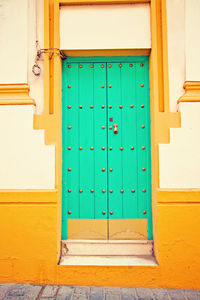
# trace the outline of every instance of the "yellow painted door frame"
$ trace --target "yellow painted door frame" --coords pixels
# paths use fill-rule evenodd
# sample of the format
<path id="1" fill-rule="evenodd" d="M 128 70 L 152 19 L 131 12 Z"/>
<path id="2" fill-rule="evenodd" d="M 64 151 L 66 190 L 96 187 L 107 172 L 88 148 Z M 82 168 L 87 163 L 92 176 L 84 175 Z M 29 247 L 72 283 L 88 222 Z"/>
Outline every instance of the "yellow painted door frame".
<path id="1" fill-rule="evenodd" d="M 157 190 L 159 186 L 159 182 L 158 143 L 169 142 L 169 127 L 180 127 L 180 117 L 179 113 L 169 113 L 169 94 L 168 71 L 167 25 L 166 18 L 166 0 L 86 0 L 44 0 L 44 45 L 45 49 L 50 49 L 44 55 L 44 115 L 35 115 L 34 122 L 34 128 L 39 129 L 45 129 L 45 138 L 46 144 L 55 144 L 56 148 L 56 163 L 55 168 L 56 188 L 58 191 L 58 246 L 58 257 L 59 255 L 61 233 L 61 213 L 62 179 L 62 117 L 61 92 L 62 70 L 62 62 L 60 56 L 59 45 L 59 12 L 60 6 L 65 5 L 90 4 L 116 4 L 139 3 L 150 3 L 151 11 L 151 26 L 152 48 L 150 52 L 150 87 L 151 93 L 150 97 L 151 105 L 151 149 L 152 171 L 152 202 L 153 224 L 154 248 L 155 254 L 158 255 L 157 234 Z M 144 55 L 140 49 L 138 55 Z"/>

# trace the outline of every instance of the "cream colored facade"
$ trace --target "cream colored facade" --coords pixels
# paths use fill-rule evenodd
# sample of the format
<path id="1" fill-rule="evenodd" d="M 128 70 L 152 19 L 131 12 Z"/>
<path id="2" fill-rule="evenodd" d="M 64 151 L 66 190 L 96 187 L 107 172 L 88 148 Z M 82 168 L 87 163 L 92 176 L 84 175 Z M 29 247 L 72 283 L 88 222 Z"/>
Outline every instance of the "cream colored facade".
<path id="1" fill-rule="evenodd" d="M 144 49 L 151 49 L 150 24 L 150 7 L 148 3 L 142 4 L 123 5 L 120 12 L 120 5 L 112 6 L 73 6 L 60 8 L 60 37 L 61 49 Z M 36 56 L 36 40 L 38 40 L 38 47 L 43 48 L 44 42 L 44 21 L 43 16 L 44 8 L 43 1 L 36 1 L 20 0 L 19 2 L 13 1 L 2 1 L 1 10 L 1 41 L 2 45 L 1 49 L 0 62 L 3 71 L 0 75 L 0 84 L 10 84 L 27 83 L 30 88 L 30 96 L 36 101 L 35 114 L 43 114 L 44 103 L 43 54 L 39 62 L 41 69 L 41 74 L 38 78 L 31 72 Z M 175 112 L 179 109 L 177 101 L 184 93 L 183 87 L 184 81 L 200 81 L 199 73 L 200 63 L 200 43 L 196 37 L 196 31 L 200 26 L 200 21 L 199 17 L 200 5 L 199 1 L 191 0 L 180 1 L 167 0 L 168 47 L 170 112 Z M 200 163 L 198 155 L 194 157 L 192 152 L 181 152 L 180 165 L 177 171 L 175 162 L 180 153 L 178 147 L 173 156 L 167 149 L 172 149 L 169 144 L 160 146 L 160 188 L 200 187 L 198 181 L 199 172 L 197 167 Z M 49 179 L 44 179 L 46 183 L 36 184 L 37 188 L 44 188 L 49 180 L 49 187 L 52 187 L 52 180 L 55 172 L 53 168 L 54 155 L 49 153 L 49 158 L 41 164 L 39 158 L 37 163 Z M 190 164 L 189 172 L 182 170 L 186 156 L 193 158 L 197 165 Z M 8 182 L 0 186 L 7 188 L 20 188 L 25 186 L 23 182 L 14 184 Z M 32 188 L 32 175 L 30 166 L 30 184 L 25 188 Z M 78 19 L 82 25 L 82 30 L 73 22 Z M 184 174 L 184 183 L 180 184 L 179 174 Z M 2 152 L 3 162 L 10 159 Z M 26 117 L 20 119 L 25 127 Z M 20 163 L 27 165 L 27 161 L 23 159 Z M 104 26 L 99 26 L 102 19 L 104 20 Z M 79 42 L 81 36 L 83 36 L 84 43 Z M 193 109 L 188 110 L 188 114 L 193 114 Z M 39 142 L 35 141 L 36 147 L 40 147 Z M 162 161 L 171 168 L 165 168 Z M 182 104 L 184 108 L 192 104 Z M 199 105 L 195 104 L 194 113 Z M 16 111 L 16 119 L 19 110 L 20 106 Z M 29 115 L 28 110 L 23 116 Z M 116 23 L 120 16 L 120 23 Z M 90 26 L 93 22 L 95 26 Z M 18 149 L 20 153 L 20 143 Z M 192 115 L 187 117 L 192 118 Z"/>
<path id="2" fill-rule="evenodd" d="M 200 65 L 200 58 L 198 54 L 200 50 L 200 43 L 196 36 L 197 28 L 200 28 L 200 1 L 191 0 L 184 1 L 168 1 L 168 11 L 171 12 L 171 19 L 169 15 L 168 17 L 169 55 L 170 103 L 171 109 L 174 105 L 173 100 L 177 101 L 182 95 L 181 87 L 184 81 L 200 81 L 199 71 Z M 200 165 L 199 146 L 198 133 L 200 124 L 199 124 L 200 102 L 194 103 L 180 103 L 177 107 L 181 113 L 181 129 L 171 129 L 170 140 L 170 145 L 160 145 L 160 188 L 200 188 Z M 196 89 L 196 100 L 199 100 L 198 89 Z M 179 16 L 178 21 L 174 12 Z"/>
<path id="3" fill-rule="evenodd" d="M 34 105 L 6 105 L 4 106 L 0 106 L 0 127 L 5 129 L 0 131 L 0 138 L 3 142 L 1 146 L 1 151 L 0 162 L 1 166 L 0 173 L 0 189 L 54 189 L 55 183 L 55 155 L 54 146 L 45 146 L 44 130 L 33 130 L 33 123 Z"/>
<path id="4" fill-rule="evenodd" d="M 3 241 L 0 251 L 0 281 L 66 284 L 104 285 L 105 279 L 108 285 L 127 286 L 183 287 L 200 288 L 198 279 L 199 269 L 199 224 L 200 202 L 199 198 L 200 180 L 200 144 L 199 140 L 200 120 L 200 42 L 198 38 L 198 28 L 200 28 L 200 1 L 196 0 L 109 1 L 83 1 L 82 5 L 74 0 L 63 1 L 49 0 L 0 0 L 0 138 L 1 142 L 0 153 L 0 199 Z M 137 270 L 125 267 L 120 269 L 112 268 L 95 267 L 80 269 L 76 266 L 67 268 L 57 265 L 60 257 L 61 225 L 61 188 L 62 168 L 61 103 L 61 67 L 59 55 L 41 54 L 38 63 L 41 69 L 41 76 L 35 76 L 32 71 L 38 50 L 46 48 L 46 52 L 57 51 L 57 47 L 66 53 L 95 51 L 91 53 L 130 53 L 127 55 L 150 55 L 150 82 L 152 129 L 152 193 L 154 252 L 158 263 L 156 267 L 139 266 Z M 165 100 L 164 109 L 158 109 L 162 89 Z M 129 274 L 130 282 L 126 282 L 126 274 Z M 159 83 L 160 77 L 163 77 L 163 86 Z M 24 238 L 29 242 L 24 247 Z M 162 18 L 162 27 L 158 22 Z M 181 125 L 178 119 L 180 111 Z M 19 273 L 24 268 L 24 274 Z"/>
<path id="5" fill-rule="evenodd" d="M 80 49 L 151 49 L 150 18 L 150 5 L 148 4 L 111 5 L 105 5 L 99 6 L 95 5 L 91 6 L 87 5 L 83 6 L 73 6 L 69 7 L 65 6 L 60 9 L 60 45 L 61 49 L 75 50 Z M 79 20 L 79 24 L 77 27 L 77 20 Z"/>

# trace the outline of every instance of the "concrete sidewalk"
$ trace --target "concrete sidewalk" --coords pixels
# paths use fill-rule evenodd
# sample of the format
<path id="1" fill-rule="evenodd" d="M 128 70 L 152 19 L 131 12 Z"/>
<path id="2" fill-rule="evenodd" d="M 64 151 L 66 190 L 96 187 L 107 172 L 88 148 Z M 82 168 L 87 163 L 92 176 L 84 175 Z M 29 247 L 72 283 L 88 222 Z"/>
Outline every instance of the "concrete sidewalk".
<path id="1" fill-rule="evenodd" d="M 183 289 L 155 289 L 133 288 L 120 288 L 98 287 L 91 287 L 69 286 L 34 285 L 24 284 L 0 284 L 0 300 L 67 300 L 144 300 L 185 300 L 200 300 L 200 291 L 191 290 Z"/>

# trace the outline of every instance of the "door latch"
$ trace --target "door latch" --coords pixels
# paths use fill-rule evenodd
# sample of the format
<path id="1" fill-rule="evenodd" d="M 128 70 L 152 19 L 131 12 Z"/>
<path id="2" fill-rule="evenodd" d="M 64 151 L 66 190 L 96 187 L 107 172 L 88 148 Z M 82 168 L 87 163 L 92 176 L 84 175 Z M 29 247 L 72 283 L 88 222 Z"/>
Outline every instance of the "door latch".
<path id="1" fill-rule="evenodd" d="M 118 128 L 117 130 L 118 124 L 114 123 L 113 125 L 114 129 L 114 134 L 117 134 L 118 132 Z"/>

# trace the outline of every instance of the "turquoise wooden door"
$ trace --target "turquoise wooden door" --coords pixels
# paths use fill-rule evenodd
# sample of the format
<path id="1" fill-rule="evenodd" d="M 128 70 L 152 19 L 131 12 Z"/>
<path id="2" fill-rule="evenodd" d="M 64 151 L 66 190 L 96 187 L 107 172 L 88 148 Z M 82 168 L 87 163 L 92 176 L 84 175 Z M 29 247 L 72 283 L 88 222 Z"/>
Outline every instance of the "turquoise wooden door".
<path id="1" fill-rule="evenodd" d="M 94 238 L 109 238 L 118 239 L 129 237 L 130 225 L 138 234 L 138 238 L 144 238 L 145 222 L 149 240 L 152 238 L 151 221 L 151 176 L 150 153 L 150 111 L 148 65 L 148 57 L 121 57 L 99 58 L 67 58 L 63 63 L 63 99 L 62 103 L 63 119 L 63 178 L 62 239 L 77 237 L 77 231 L 95 232 Z M 121 236 L 122 226 L 125 234 Z M 107 232 L 102 235 L 102 230 Z"/>

